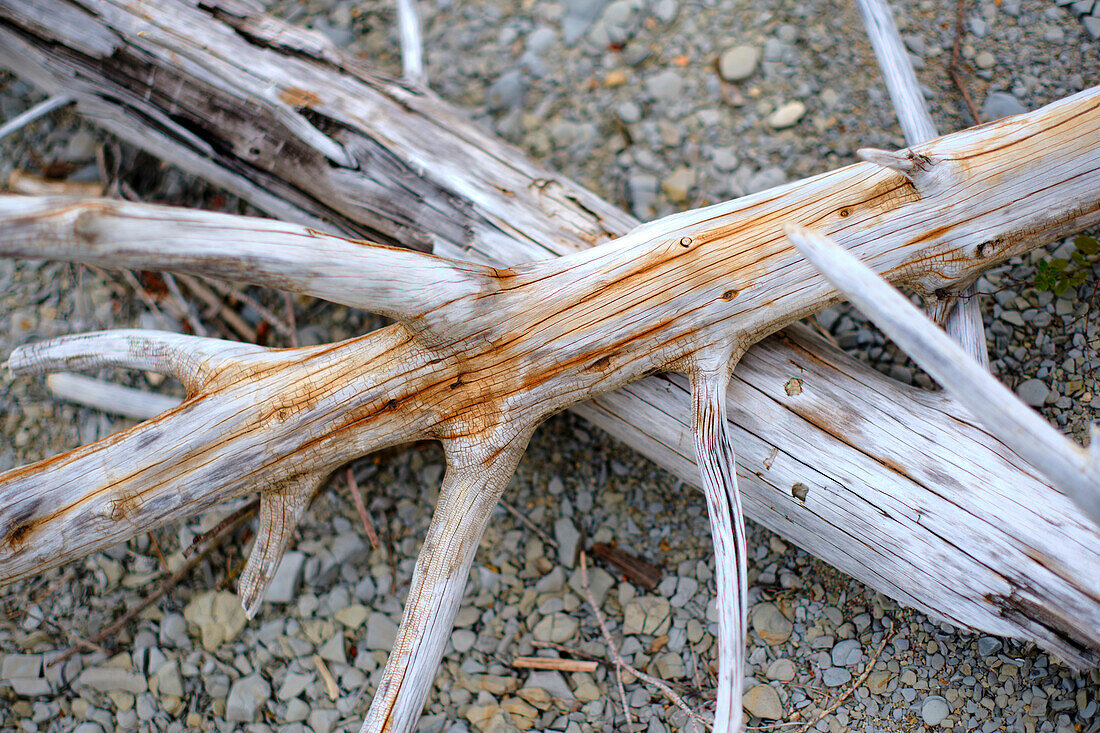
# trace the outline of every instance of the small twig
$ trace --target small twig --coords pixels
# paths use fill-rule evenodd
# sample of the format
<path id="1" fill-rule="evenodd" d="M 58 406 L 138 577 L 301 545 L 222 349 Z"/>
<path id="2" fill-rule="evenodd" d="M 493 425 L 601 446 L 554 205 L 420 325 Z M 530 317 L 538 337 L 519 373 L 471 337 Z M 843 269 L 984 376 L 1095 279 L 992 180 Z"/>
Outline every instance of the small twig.
<path id="1" fill-rule="evenodd" d="M 204 337 L 209 335 L 207 330 L 195 314 L 192 306 L 184 299 L 174 276 L 168 272 L 162 272 L 161 276 L 178 309 L 191 327 L 195 335 Z"/>
<path id="2" fill-rule="evenodd" d="M 193 539 L 192 543 L 182 553 L 184 558 L 190 557 L 202 543 L 215 536 L 220 536 L 224 529 L 231 525 L 235 526 L 244 517 L 252 513 L 259 506 L 259 499 L 255 498 L 219 522 L 215 527 L 201 535 Z"/>
<path id="3" fill-rule="evenodd" d="M 313 654 L 312 659 L 325 684 L 327 693 L 331 700 L 335 702 L 339 697 L 340 691 L 339 686 L 328 668 L 319 654 Z"/>
<path id="4" fill-rule="evenodd" d="M 811 720 L 804 723 L 797 733 L 806 733 L 818 722 L 833 712 L 863 684 L 879 659 L 887 644 L 896 633 L 891 629 L 886 635 L 871 661 L 866 666 L 862 673 L 846 690 L 841 696 Z"/>
<path id="5" fill-rule="evenodd" d="M 357 512 L 363 525 L 369 541 L 373 550 L 377 550 L 380 545 L 380 541 L 369 515 L 354 475 L 353 469 L 349 466 L 347 470 L 347 480 Z"/>
<path id="6" fill-rule="evenodd" d="M 548 544 L 556 548 L 559 543 L 538 527 L 527 517 L 517 509 L 510 503 L 502 499 L 499 503 L 510 513 L 526 527 L 540 537 L 544 543 Z"/>
<path id="7" fill-rule="evenodd" d="M 281 335 L 288 338 L 295 335 L 294 329 L 273 312 L 261 304 L 258 300 L 238 289 L 221 282 L 212 280 L 208 282 L 209 286 L 223 295 L 244 304 L 256 311 L 258 315 Z"/>
<path id="8" fill-rule="evenodd" d="M 961 47 L 964 34 L 964 16 L 966 0 L 957 0 L 956 11 L 955 36 L 953 44 L 951 59 L 948 70 L 952 80 L 962 96 L 969 112 L 976 124 L 981 124 L 981 118 L 978 110 L 967 90 L 961 75 Z"/>
<path id="9" fill-rule="evenodd" d="M 599 661 L 540 657 L 521 656 L 514 659 L 511 663 L 511 667 L 522 669 L 551 670 L 570 672 L 594 672 L 599 666 Z"/>
<path id="10" fill-rule="evenodd" d="M 166 316 L 149 294 L 137 278 L 132 271 L 124 269 L 121 272 L 124 278 L 133 290 L 151 311 L 157 315 L 167 324 L 171 323 L 170 319 Z"/>
<path id="11" fill-rule="evenodd" d="M 292 348 L 297 348 L 299 344 L 293 299 L 290 293 L 283 292 L 284 304 L 284 309 L 286 316 L 286 321 L 290 331 L 287 337 Z"/>
<path id="12" fill-rule="evenodd" d="M 222 521 L 213 532 L 202 535 L 209 540 L 205 547 L 162 583 L 158 589 L 140 601 L 117 620 L 94 636 L 88 643 L 96 645 L 108 638 L 117 634 L 125 625 L 151 605 L 156 602 L 182 581 L 192 569 L 196 566 L 242 523 L 248 518 L 258 505 L 257 499 L 229 517 L 230 521 Z M 52 660 L 51 664 L 62 663 L 77 653 L 77 647 L 73 646 Z"/>
<path id="13" fill-rule="evenodd" d="M 152 531 L 148 531 L 147 534 L 149 539 L 163 571 L 166 573 L 170 572 L 166 559 Z"/>
<path id="14" fill-rule="evenodd" d="M 627 703 L 621 675 L 621 671 L 627 671 L 643 682 L 657 688 L 674 704 L 688 715 L 694 729 L 697 730 L 697 724 L 702 726 L 704 730 L 709 728 L 707 722 L 687 705 L 683 700 L 665 681 L 642 672 L 625 661 L 612 639 L 602 612 L 596 603 L 588 582 L 586 554 L 582 551 L 580 555 L 580 569 L 582 589 L 586 599 L 593 609 L 608 652 L 616 668 L 616 676 L 628 723 L 628 730 L 633 731 L 633 725 Z"/>
<path id="15" fill-rule="evenodd" d="M 34 106 L 14 117 L 0 127 L 0 139 L 4 138 L 41 117 L 76 101 L 70 96 L 62 94 L 54 96 Z"/>
<path id="16" fill-rule="evenodd" d="M 197 297 L 207 305 L 209 313 L 219 318 L 236 335 L 248 342 L 255 343 L 257 339 L 257 331 L 253 328 L 237 313 L 230 308 L 222 301 L 220 296 L 195 277 L 184 275 L 178 275 L 179 280 Z"/>

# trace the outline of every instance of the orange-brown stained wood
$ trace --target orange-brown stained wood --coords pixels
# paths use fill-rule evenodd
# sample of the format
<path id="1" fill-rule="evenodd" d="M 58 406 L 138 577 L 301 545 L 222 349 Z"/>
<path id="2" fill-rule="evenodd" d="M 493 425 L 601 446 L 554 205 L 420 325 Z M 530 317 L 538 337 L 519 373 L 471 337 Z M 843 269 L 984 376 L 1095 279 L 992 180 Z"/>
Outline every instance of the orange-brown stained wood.
<path id="1" fill-rule="evenodd" d="M 86 501 L 102 512 L 101 493 L 113 494 L 110 515 L 153 488 L 147 481 L 182 483 L 191 466 L 229 458 L 238 444 L 253 445 L 250 463 L 232 462 L 237 476 L 229 493 L 215 492 L 221 501 L 302 469 L 326 472 L 354 457 L 386 445 L 418 439 L 495 435 L 511 423 L 528 427 L 567 406 L 672 366 L 708 345 L 755 340 L 836 299 L 836 293 L 804 264 L 780 233 L 785 222 L 814 223 L 894 277 L 913 280 L 949 260 L 958 280 L 1040 241 L 1025 241 L 1019 230 L 1034 236 L 1093 218 L 1100 207 L 1100 152 L 1071 139 L 1075 168 L 1061 166 L 1064 129 L 1100 137 L 1100 115 L 1095 104 L 1070 99 L 1004 131 L 995 126 L 933 141 L 919 150 L 932 163 L 922 175 L 939 175 L 937 186 L 923 184 L 870 164 L 853 166 L 743 200 L 677 216 L 590 251 L 495 272 L 497 285 L 476 297 L 477 309 L 449 345 L 434 353 L 401 325 L 341 343 L 229 361 L 207 382 L 201 398 L 185 408 L 197 420 L 226 399 L 246 407 L 221 417 L 207 444 L 122 475 L 104 486 L 82 488 L 69 502 L 44 504 L 18 521 L 0 511 L 0 530 L 10 547 L 21 546 L 43 519 L 74 515 Z M 154 421 L 87 448 L 0 476 L 0 491 L 55 472 L 83 483 L 88 477 L 74 464 L 89 457 L 125 463 L 120 453 L 156 432 L 158 446 L 172 442 L 172 425 L 186 422 L 178 417 Z M 92 247 L 102 257 L 100 203 L 70 204 L 57 214 L 76 212 L 76 246 Z M 1047 204 L 1021 221 L 1005 215 L 1018 201 L 1039 197 Z M 206 501 L 192 496 L 179 505 L 193 512 Z M 176 518 L 170 509 L 159 514 L 157 522 Z M 11 578 L 6 561 L 0 557 L 0 574 Z M 132 531 L 148 529 L 138 515 Z M 21 566 L 16 575 L 35 572 L 35 566 Z M 967 168 L 942 169 L 964 159 Z M 1027 149 L 1015 157 L 1013 140 Z"/>

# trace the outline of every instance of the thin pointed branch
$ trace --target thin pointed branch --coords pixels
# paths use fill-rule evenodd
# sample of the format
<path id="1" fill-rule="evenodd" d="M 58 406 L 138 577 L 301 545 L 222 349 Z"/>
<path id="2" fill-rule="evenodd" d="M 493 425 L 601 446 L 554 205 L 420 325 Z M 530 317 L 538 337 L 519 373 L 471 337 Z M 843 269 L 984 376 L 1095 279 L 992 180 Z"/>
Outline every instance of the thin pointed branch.
<path id="1" fill-rule="evenodd" d="M 714 729 L 717 733 L 739 733 L 743 723 L 742 705 L 747 617 L 747 564 L 746 537 L 740 496 L 737 485 L 735 459 L 725 409 L 730 359 L 724 353 L 715 366 L 697 368 L 691 375 L 693 403 L 693 422 L 694 438 L 715 552 L 719 623 L 719 668 Z"/>
<path id="2" fill-rule="evenodd" d="M 885 80 L 907 143 L 911 146 L 926 142 L 938 135 L 891 12 L 885 0 L 857 0 L 858 6 Z M 930 302 L 929 312 L 939 309 L 942 313 L 937 320 L 984 368 L 988 368 L 989 360 L 981 309 L 980 297 L 972 284 L 967 284 L 956 292 L 950 292 L 939 302 Z"/>
<path id="3" fill-rule="evenodd" d="M 884 331 L 905 352 L 976 415 L 994 435 L 1040 471 L 1069 496 L 1100 529 L 1100 430 L 1094 425 L 1091 435 L 1093 443 L 1089 448 L 1083 448 L 1070 441 L 965 353 L 962 348 L 919 311 L 900 293 L 849 253 L 826 237 L 803 228 L 790 226 L 787 235 L 808 260 Z"/>
<path id="4" fill-rule="evenodd" d="M 69 105 L 75 101 L 72 97 L 66 94 L 59 94 L 53 96 L 17 115 L 7 122 L 0 126 L 0 139 L 12 134 L 25 126 L 57 109 Z"/>
<path id="5" fill-rule="evenodd" d="M 102 266 L 168 270 L 257 284 L 298 292 L 377 313 L 423 329 L 458 330 L 471 318 L 478 298 L 495 291 L 499 283 L 496 269 L 407 250 L 334 236 L 304 226 L 218 213 L 102 199 L 4 196 L 0 198 L 0 256 L 75 261 Z"/>
<path id="6" fill-rule="evenodd" d="M 6 364 L 15 374 L 43 374 L 66 370 L 84 371 L 110 367 L 148 371 L 168 375 L 180 381 L 190 392 L 200 389 L 222 365 L 231 360 L 264 352 L 261 347 L 209 338 L 150 330 L 122 329 L 71 335 L 18 347 L 11 354 Z"/>
<path id="7" fill-rule="evenodd" d="M 502 493 L 509 481 L 529 439 L 530 430 L 506 438 L 499 447 L 467 441 L 444 443 L 448 464 L 433 519 L 416 564 L 400 628 L 360 733 L 410 731 L 414 729 L 433 681 L 461 601 L 467 577 L 481 538 Z"/>
<path id="8" fill-rule="evenodd" d="M 140 420 L 150 419 L 177 406 L 181 401 L 171 396 L 156 394 L 111 383 L 68 372 L 49 374 L 46 381 L 48 388 L 55 397 L 110 413 Z"/>
<path id="9" fill-rule="evenodd" d="M 427 81 L 423 58 L 423 45 L 420 20 L 415 0 L 396 0 L 400 42 L 402 55 L 403 78 L 407 83 L 420 87 L 427 87 Z"/>

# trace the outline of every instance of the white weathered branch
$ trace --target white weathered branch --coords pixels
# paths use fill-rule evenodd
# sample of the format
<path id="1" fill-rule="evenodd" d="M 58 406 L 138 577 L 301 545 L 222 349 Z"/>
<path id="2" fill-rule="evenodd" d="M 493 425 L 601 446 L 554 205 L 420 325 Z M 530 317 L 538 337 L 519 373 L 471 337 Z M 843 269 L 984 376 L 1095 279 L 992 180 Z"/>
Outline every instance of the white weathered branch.
<path id="1" fill-rule="evenodd" d="M 416 0 L 396 0 L 399 32 L 402 60 L 402 74 L 405 81 L 411 84 L 421 87 L 427 86 L 427 82 L 423 58 L 423 46 L 420 21 L 416 5 Z"/>
<path id="2" fill-rule="evenodd" d="M 800 227 L 790 227 L 786 233 L 804 255 L 903 350 L 938 382 L 949 390 L 987 426 L 991 433 L 1044 474 L 1067 494 L 1100 529 L 1100 441 L 1084 449 L 1068 439 L 997 380 L 894 288 L 829 238 Z M 1091 435 L 1094 442 L 1100 433 L 1094 424 Z"/>
<path id="3" fill-rule="evenodd" d="M 415 567 L 398 634 L 360 733 L 414 731 L 452 630 L 453 623 L 460 606 L 468 574 L 481 538 L 503 491 L 511 478 L 530 437 L 531 428 L 509 426 L 481 441 L 444 440 L 447 468 L 434 515 Z"/>
<path id="4" fill-rule="evenodd" d="M 318 36 L 242 10 L 149 1 L 134 13 L 122 3 L 41 1 L 30 6 L 0 1 L 0 61 L 47 89 L 72 89 L 83 112 L 122 136 L 249 198 L 276 216 L 377 241 L 411 243 L 441 254 L 502 265 L 576 251 L 631 229 L 634 220 L 570 182 L 546 171 L 482 132 L 431 94 L 416 94 L 370 74 Z M 733 380 L 727 404 L 747 513 L 872 587 L 957 625 L 1035 640 L 1077 664 L 1095 664 L 1100 646 L 1100 564 L 1093 526 L 1001 444 L 991 440 L 951 398 L 904 388 L 857 364 L 799 329 L 747 352 Z M 300 381 L 320 388 L 277 398 L 272 410 L 253 422 L 277 452 L 303 451 L 315 465 L 378 445 L 330 413 L 286 427 L 271 419 L 340 401 L 383 434 L 387 403 L 380 396 L 399 377 L 365 380 L 362 368 L 394 359 L 411 332 L 397 328 L 376 349 L 375 336 L 334 346 L 325 367 L 314 349 L 283 353 L 300 369 L 318 368 L 319 377 Z M 579 411 L 696 485 L 699 481 L 691 440 L 691 399 L 683 379 L 650 378 L 578 407 Z M 895 218 L 919 196 L 932 198 L 940 186 L 964 186 L 955 176 L 969 170 L 970 159 L 913 159 L 914 189 L 872 186 L 883 178 L 839 175 L 821 184 L 835 193 L 854 183 L 847 195 L 808 203 L 817 220 L 860 228 L 876 205 L 895 207 L 882 216 Z M 334 165 L 271 107 L 272 88 L 355 156 L 355 166 Z M 455 399 L 441 388 L 458 382 L 472 418 L 488 416 L 466 379 L 477 374 L 467 368 L 426 396 L 412 390 L 393 397 L 391 410 L 428 409 Z M 1075 160 L 1089 177 L 1096 130 L 1076 128 L 1075 117 L 1096 113 L 1085 104 L 1065 122 L 1066 143 L 1076 134 L 1082 149 L 1065 159 L 1053 147 L 1050 172 L 1064 177 Z M 992 259 L 1019 242 L 986 240 L 986 232 L 961 222 L 928 245 L 949 243 Z M 1097 219 L 1094 199 L 1081 199 L 1076 214 L 1045 230 L 1027 200 L 1016 223 L 1040 238 L 1060 235 Z M 753 216 L 772 224 L 767 200 L 792 194 L 789 187 L 719 210 L 732 234 Z M 52 23 L 24 24 L 28 12 L 48 18 L 79 16 L 80 37 L 40 38 Z M 339 438 L 295 444 L 291 437 L 333 423 Z M 158 516 L 160 522 L 198 510 L 199 499 L 190 494 Z M 762 251 L 783 250 L 781 231 L 755 232 Z M 255 400 L 291 387 L 261 380 L 246 397 Z M 808 276 L 808 266 L 781 258 L 767 262 Z M 802 392 L 792 397 L 782 388 L 791 377 L 803 380 Z M 433 433 L 434 414 L 406 435 Z M 246 398 L 219 392 L 189 402 Z M 1002 133 L 1035 123 L 1033 117 L 1009 122 Z M 246 477 L 234 489 L 245 492 L 263 481 Z M 204 419 L 193 403 L 182 407 L 189 420 Z M 81 456 L 69 454 L 50 463 L 49 472 Z M 272 359 L 258 371 L 269 376 L 281 371 Z M 173 456 L 176 470 L 188 471 L 189 457 Z M 1002 521 L 1005 503 L 1012 507 L 1015 527 Z M 707 276 L 681 286 L 708 288 Z M 372 389 L 379 402 L 353 399 Z M 146 65 L 136 74 L 128 67 L 137 57 Z M 952 283 L 956 270 L 928 285 Z M 895 233 L 917 237 L 921 226 Z M 241 115 L 220 115 L 218 110 L 248 110 Z M 115 53 L 132 44 L 139 54 Z M 611 372 L 632 366 L 604 363 Z M 635 310 L 639 324 L 652 315 Z"/>
<path id="5" fill-rule="evenodd" d="M 46 382 L 49 390 L 55 397 L 103 411 L 139 420 L 150 419 L 177 406 L 181 400 L 170 396 L 152 393 L 67 372 L 61 372 L 48 375 Z"/>
<path id="6" fill-rule="evenodd" d="M 938 135 L 890 9 L 884 0 L 856 0 L 908 145 L 918 145 Z M 933 313 L 939 312 L 938 321 L 943 323 L 945 330 L 963 345 L 964 350 L 986 368 L 989 361 L 979 297 L 972 284 L 966 284 L 955 292 L 939 294 L 929 305 Z"/>
<path id="7" fill-rule="evenodd" d="M 718 358 L 711 358 L 709 364 L 695 366 L 692 377 L 694 439 L 715 553 L 719 624 L 718 677 L 714 730 L 718 733 L 740 733 L 742 724 L 742 703 L 744 680 L 745 641 L 747 629 L 747 543 L 740 495 L 737 483 L 735 457 L 726 414 L 725 397 L 729 379 L 730 354 L 719 352 Z"/>
<path id="8" fill-rule="evenodd" d="M 300 225 L 262 219 L 247 219 L 213 212 L 174 209 L 114 200 L 81 200 L 64 197 L 39 198 L 0 196 L 0 256 L 45 258 L 111 267 L 124 266 L 134 269 L 164 269 L 264 285 L 299 292 L 401 320 L 413 328 L 426 327 L 458 335 L 471 314 L 467 306 L 497 287 L 498 277 L 495 269 L 408 250 L 335 236 Z"/>

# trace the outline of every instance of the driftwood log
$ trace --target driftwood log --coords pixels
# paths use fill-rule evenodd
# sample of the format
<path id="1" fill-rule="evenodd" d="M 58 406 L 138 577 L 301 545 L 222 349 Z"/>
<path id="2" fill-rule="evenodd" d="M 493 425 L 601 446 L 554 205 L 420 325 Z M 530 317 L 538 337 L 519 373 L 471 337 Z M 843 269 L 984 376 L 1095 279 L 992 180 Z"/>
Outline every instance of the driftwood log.
<path id="1" fill-rule="evenodd" d="M 92 446 L 0 476 L 0 577 L 22 577 L 252 489 L 265 496 L 260 536 L 241 587 L 247 608 L 253 608 L 314 486 L 342 462 L 380 447 L 424 436 L 443 440 L 450 466 L 398 640 L 367 727 L 405 729 L 415 721 L 442 649 L 479 530 L 459 517 L 485 519 L 535 423 L 560 408 L 623 387 L 581 407 L 583 413 L 686 478 L 699 481 L 688 442 L 695 438 L 714 524 L 735 519 L 722 537 L 737 537 L 730 445 L 738 449 L 738 476 L 747 513 L 872 586 L 957 625 L 1035 640 L 1074 664 L 1095 664 L 1100 656 L 1100 558 L 1096 527 L 951 398 L 895 385 L 797 329 L 745 352 L 749 344 L 840 297 L 787 243 L 780 226 L 793 221 L 830 235 L 879 271 L 935 300 L 997 261 L 1100 220 L 1100 90 L 1092 90 L 1038 112 L 929 143 L 902 155 L 871 151 L 869 162 L 734 202 L 671 217 L 584 252 L 634 227 L 631 218 L 481 133 L 432 95 L 374 77 L 314 36 L 226 3 L 189 7 L 143 2 L 140 15 L 119 4 L 0 3 L 0 62 L 48 90 L 70 92 L 93 120 L 305 227 L 109 202 L 4 199 L 0 249 L 6 254 L 190 271 L 270 284 L 389 314 L 400 324 L 343 344 L 279 353 L 220 342 L 141 332 L 77 337 L 18 351 L 11 366 L 40 371 L 108 363 L 168 371 L 189 385 L 190 399 L 174 412 Z M 322 229 L 432 250 L 443 259 L 324 236 Z M 172 458 L 138 466 L 127 449 L 155 442 Z M 734 652 L 738 612 L 726 608 L 722 658 Z M 685 372 L 695 390 L 676 377 L 630 382 L 657 369 Z M 378 275 L 378 264 L 403 269 L 402 287 Z M 741 544 L 718 566 L 734 572 Z M 783 384 L 801 378 L 803 392 L 787 396 Z M 78 529 L 87 540 L 56 551 Z M 740 356 L 728 393 L 724 380 Z"/>

